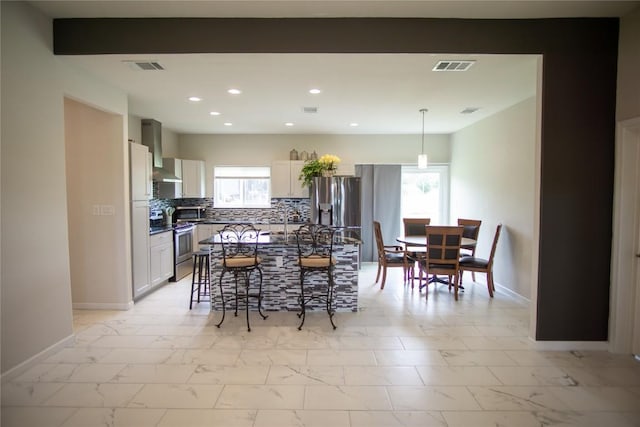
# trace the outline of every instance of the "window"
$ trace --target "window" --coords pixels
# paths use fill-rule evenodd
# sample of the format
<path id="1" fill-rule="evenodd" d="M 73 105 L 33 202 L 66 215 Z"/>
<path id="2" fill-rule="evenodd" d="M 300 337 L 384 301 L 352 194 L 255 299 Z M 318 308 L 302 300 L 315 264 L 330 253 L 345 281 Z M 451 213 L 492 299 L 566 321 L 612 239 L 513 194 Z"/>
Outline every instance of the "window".
<path id="1" fill-rule="evenodd" d="M 270 167 L 233 167 L 219 166 L 214 168 L 214 207 L 225 208 L 261 208 L 270 207 Z"/>
<path id="2" fill-rule="evenodd" d="M 402 166 L 401 212 L 401 217 L 426 217 L 431 218 L 431 225 L 445 225 L 449 223 L 448 215 L 449 186 L 448 179 L 448 166 L 430 166 L 426 169 L 419 169 L 415 166 Z"/>

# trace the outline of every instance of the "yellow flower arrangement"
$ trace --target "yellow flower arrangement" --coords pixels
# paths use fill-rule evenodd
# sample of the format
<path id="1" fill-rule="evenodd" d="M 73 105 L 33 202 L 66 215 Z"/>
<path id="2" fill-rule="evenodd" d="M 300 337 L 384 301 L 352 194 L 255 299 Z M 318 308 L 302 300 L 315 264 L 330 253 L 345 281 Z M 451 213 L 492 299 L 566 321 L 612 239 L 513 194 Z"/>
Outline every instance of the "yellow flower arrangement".
<path id="1" fill-rule="evenodd" d="M 318 160 L 321 165 L 323 165 L 324 169 L 327 170 L 337 170 L 337 165 L 341 162 L 340 158 L 334 155 L 330 154 L 326 154 L 321 156 Z"/>

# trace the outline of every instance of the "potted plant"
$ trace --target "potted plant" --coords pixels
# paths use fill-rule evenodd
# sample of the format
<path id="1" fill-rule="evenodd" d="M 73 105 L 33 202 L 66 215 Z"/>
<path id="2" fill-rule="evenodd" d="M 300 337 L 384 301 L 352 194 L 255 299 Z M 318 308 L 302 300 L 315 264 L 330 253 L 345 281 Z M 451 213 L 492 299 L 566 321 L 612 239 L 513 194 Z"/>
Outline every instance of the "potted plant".
<path id="1" fill-rule="evenodd" d="M 310 187 L 314 177 L 329 176 L 334 176 L 337 166 L 340 160 L 336 155 L 325 154 L 316 160 L 308 160 L 304 165 L 299 176 L 299 180 L 301 180 L 303 186 Z"/>

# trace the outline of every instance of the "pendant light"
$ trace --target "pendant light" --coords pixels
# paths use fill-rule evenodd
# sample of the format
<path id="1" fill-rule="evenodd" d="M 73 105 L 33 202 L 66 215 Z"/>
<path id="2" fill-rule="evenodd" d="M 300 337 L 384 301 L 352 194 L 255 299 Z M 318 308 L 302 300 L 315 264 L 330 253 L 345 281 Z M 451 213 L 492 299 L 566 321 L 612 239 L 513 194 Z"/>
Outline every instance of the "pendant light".
<path id="1" fill-rule="evenodd" d="M 425 113 L 429 110 L 424 108 L 419 110 L 422 114 L 422 139 L 421 154 L 419 154 L 418 159 L 418 168 L 421 169 L 425 169 L 427 168 L 428 160 L 427 156 L 424 151 L 424 143 L 425 131 L 424 127 L 425 119 Z"/>

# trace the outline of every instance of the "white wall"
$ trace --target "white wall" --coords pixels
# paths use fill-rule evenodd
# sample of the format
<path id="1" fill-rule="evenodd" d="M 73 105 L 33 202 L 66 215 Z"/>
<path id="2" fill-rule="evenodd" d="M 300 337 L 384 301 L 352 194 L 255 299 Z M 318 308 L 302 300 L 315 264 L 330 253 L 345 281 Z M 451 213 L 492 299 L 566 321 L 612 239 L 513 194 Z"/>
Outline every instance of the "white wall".
<path id="1" fill-rule="evenodd" d="M 72 311 L 65 161 L 64 101 L 65 96 L 122 116 L 118 141 L 121 158 L 120 163 L 113 173 L 118 175 L 114 182 L 118 187 L 109 203 L 115 206 L 124 206 L 128 197 L 126 125 L 127 107 L 126 95 L 119 90 L 105 85 L 81 71 L 68 68 L 52 54 L 52 21 L 25 2 L 2 2 L 1 6 L 2 90 L 1 229 L 1 247 L 2 251 L 1 288 L 2 378 L 72 338 Z M 116 211 L 115 215 L 121 224 L 109 244 L 115 256 L 122 257 L 130 295 L 130 253 L 128 212 Z M 113 292 L 126 292 L 127 283 L 118 283 Z"/>
<path id="2" fill-rule="evenodd" d="M 476 255 L 483 257 L 488 257 L 496 226 L 499 222 L 503 222 L 503 230 L 498 246 L 494 267 L 495 282 L 527 298 L 531 297 L 531 265 L 534 230 L 535 188 L 535 171 L 536 101 L 533 97 L 452 135 L 451 194 L 451 221 L 455 222 L 458 217 L 483 219 Z"/>
<path id="3" fill-rule="evenodd" d="M 2 2 L 1 34 L 2 42 L 2 167 L 1 216 L 2 272 L 2 373 L 73 334 L 68 250 L 62 79 L 57 70 L 57 62 L 50 52 L 51 40 L 51 21 L 21 2 Z"/>
<path id="4" fill-rule="evenodd" d="M 304 134 L 280 135 L 269 134 L 263 135 L 219 135 L 179 135 L 178 149 L 180 158 L 206 160 L 207 182 L 206 195 L 212 195 L 212 171 L 214 166 L 238 164 L 250 166 L 255 165 L 270 165 L 273 160 L 289 160 L 289 152 L 295 148 L 299 153 L 306 150 L 309 154 L 315 150 L 319 156 L 328 153 L 337 155 L 344 162 L 359 164 L 416 164 L 421 148 L 421 135 L 308 135 Z M 451 157 L 449 139 L 449 135 L 428 135 L 425 139 L 425 150 L 431 163 L 449 163 Z"/>

